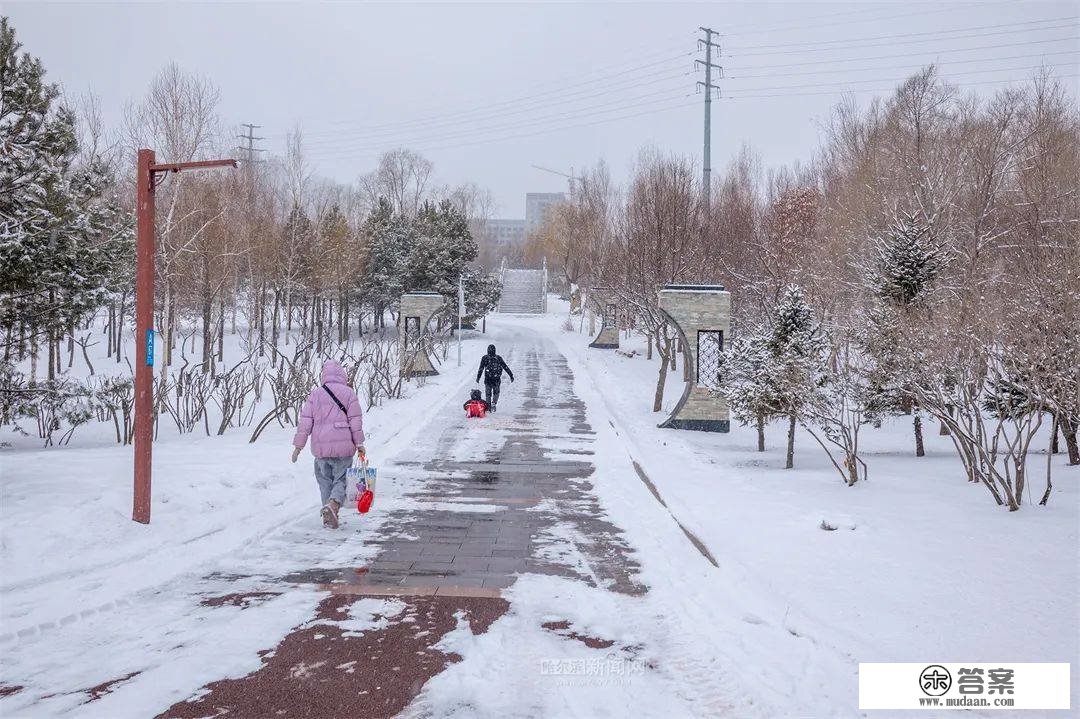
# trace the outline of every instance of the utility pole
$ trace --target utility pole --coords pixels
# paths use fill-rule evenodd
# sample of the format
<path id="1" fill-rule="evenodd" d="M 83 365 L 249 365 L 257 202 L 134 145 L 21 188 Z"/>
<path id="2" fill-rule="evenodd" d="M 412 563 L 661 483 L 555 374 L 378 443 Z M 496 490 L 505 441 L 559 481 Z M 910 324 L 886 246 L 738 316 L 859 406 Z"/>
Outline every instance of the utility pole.
<path id="1" fill-rule="evenodd" d="M 705 60 L 695 60 L 695 65 L 702 65 L 705 69 L 705 82 L 697 81 L 697 86 L 703 87 L 705 92 L 704 117 L 703 179 L 703 190 L 705 207 L 707 211 L 711 201 L 711 109 L 713 90 L 719 91 L 721 86 L 713 84 L 712 72 L 714 68 L 719 72 L 718 78 L 723 78 L 723 67 L 712 62 L 712 51 L 715 46 L 719 59 L 720 47 L 719 42 L 714 42 L 713 37 L 719 34 L 710 28 L 699 27 L 705 38 L 698 38 L 698 49 L 705 48 Z"/>
<path id="2" fill-rule="evenodd" d="M 133 521 L 145 524 L 150 522 L 153 426 L 154 298 L 156 240 L 155 235 L 155 194 L 160 178 L 170 173 L 225 167 L 236 167 L 236 160 L 228 159 L 158 164 L 153 149 L 138 149 L 136 164 L 136 208 L 137 224 L 136 247 L 136 360 L 134 386 L 134 456 Z"/>

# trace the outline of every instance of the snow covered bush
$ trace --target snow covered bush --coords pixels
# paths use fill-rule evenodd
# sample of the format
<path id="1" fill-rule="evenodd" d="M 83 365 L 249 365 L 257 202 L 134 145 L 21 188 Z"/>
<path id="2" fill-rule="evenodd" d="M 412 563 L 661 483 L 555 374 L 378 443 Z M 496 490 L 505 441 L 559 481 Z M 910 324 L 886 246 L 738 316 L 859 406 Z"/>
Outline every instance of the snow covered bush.
<path id="1" fill-rule="evenodd" d="M 859 454 L 859 434 L 868 414 L 869 393 L 867 379 L 867 357 L 860 349 L 855 329 L 833 326 L 828 333 L 828 350 L 821 356 L 819 382 L 800 405 L 797 411 L 800 422 L 825 451 L 830 461 L 848 486 L 868 478 L 867 466 Z"/>
<path id="2" fill-rule="evenodd" d="M 723 361 L 721 391 L 738 420 L 743 424 L 756 423 L 758 437 L 758 451 L 764 451 L 764 423 L 777 418 L 786 418 L 789 422 L 786 468 L 793 467 L 795 425 L 802 409 L 820 389 L 824 381 L 825 363 L 825 341 L 818 322 L 797 285 L 788 285 L 783 289 L 776 307 L 761 322 L 750 325 L 732 344 Z"/>

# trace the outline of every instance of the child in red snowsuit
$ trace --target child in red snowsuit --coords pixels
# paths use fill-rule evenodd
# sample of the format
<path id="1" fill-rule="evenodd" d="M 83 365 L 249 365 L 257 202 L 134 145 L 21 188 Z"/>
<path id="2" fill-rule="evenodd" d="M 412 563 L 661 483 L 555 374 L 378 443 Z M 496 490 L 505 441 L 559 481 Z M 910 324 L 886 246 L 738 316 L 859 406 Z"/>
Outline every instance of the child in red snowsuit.
<path id="1" fill-rule="evenodd" d="M 471 391 L 470 400 L 464 403 L 463 407 L 466 412 L 466 416 L 471 418 L 474 417 L 483 418 L 490 409 L 490 405 L 482 397 L 480 390 L 475 389 Z"/>

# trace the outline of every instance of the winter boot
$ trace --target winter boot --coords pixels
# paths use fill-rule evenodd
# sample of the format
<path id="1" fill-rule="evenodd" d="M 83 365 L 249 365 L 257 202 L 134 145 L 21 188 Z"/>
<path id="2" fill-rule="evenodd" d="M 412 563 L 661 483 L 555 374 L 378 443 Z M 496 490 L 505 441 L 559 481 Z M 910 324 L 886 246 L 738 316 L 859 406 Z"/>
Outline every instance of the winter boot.
<path id="1" fill-rule="evenodd" d="M 338 509 L 340 505 L 335 500 L 331 500 L 322 508 L 321 513 L 324 527 L 335 529 L 339 527 L 338 516 Z"/>

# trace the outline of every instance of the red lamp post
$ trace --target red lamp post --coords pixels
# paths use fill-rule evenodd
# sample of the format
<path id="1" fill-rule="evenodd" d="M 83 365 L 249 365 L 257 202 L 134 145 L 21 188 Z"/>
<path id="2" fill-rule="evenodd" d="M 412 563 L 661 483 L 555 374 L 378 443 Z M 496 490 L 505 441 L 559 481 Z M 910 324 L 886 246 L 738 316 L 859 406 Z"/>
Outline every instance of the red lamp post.
<path id="1" fill-rule="evenodd" d="M 154 337 L 153 324 L 155 272 L 154 267 L 155 245 L 155 190 L 158 176 L 165 173 L 227 166 L 236 167 L 236 160 L 230 159 L 176 163 L 155 164 L 155 152 L 149 149 L 139 149 L 137 159 L 137 196 L 136 283 L 136 360 L 134 390 L 134 479 L 133 520 L 145 524 L 150 522 L 153 425 L 153 386 Z"/>

